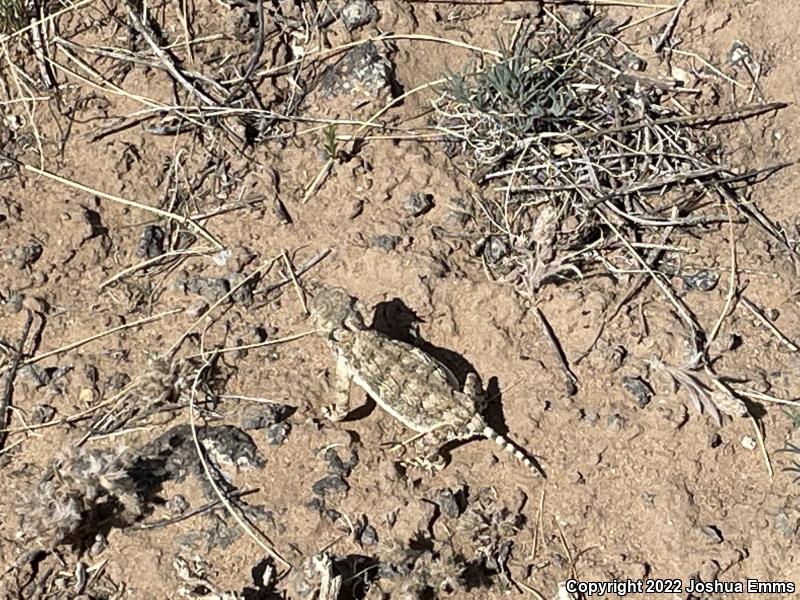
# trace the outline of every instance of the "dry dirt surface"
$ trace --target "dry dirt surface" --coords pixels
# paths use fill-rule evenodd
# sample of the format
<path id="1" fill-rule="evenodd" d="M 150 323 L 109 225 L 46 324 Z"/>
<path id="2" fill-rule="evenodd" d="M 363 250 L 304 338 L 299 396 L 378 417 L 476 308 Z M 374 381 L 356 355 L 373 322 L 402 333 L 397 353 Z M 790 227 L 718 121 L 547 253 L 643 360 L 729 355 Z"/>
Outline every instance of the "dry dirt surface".
<path id="1" fill-rule="evenodd" d="M 586 598 L 566 590 L 566 581 L 679 580 L 682 587 L 629 595 L 640 598 L 791 598 L 800 583 L 800 407 L 800 322 L 798 178 L 795 166 L 746 175 L 800 156 L 798 3 L 761 0 L 690 0 L 686 2 L 528 2 L 204 0 L 139 4 L 113 0 L 26 4 L 35 15 L 12 15 L 13 1 L 0 10 L 0 196 L 0 588 L 3 598 L 413 599 Z M 699 89 L 676 95 L 675 113 L 782 103 L 749 118 L 730 118 L 713 129 L 716 156 L 741 176 L 728 196 L 701 196 L 693 213 L 710 220 L 621 244 L 611 224 L 580 240 L 595 263 L 535 281 L 521 277 L 534 246 L 509 244 L 489 228 L 485 206 L 496 190 L 449 135 L 437 102 L 451 74 L 486 70 L 522 37 L 560 28 L 603 27 L 640 57 L 634 76 Z M 343 287 L 365 306 L 367 325 L 421 348 L 449 367 L 460 381 L 475 371 L 488 389 L 487 422 L 527 451 L 547 476 L 537 477 L 505 450 L 481 438 L 446 446 L 446 467 L 432 473 L 412 467 L 406 443 L 415 435 L 353 385 L 353 412 L 341 423 L 323 418 L 336 384 L 333 355 L 307 315 L 306 304 L 321 285 Z M 756 593 L 686 591 L 692 581 L 731 586 L 749 579 L 772 583 Z M 719 190 L 717 172 L 692 184 Z M 571 165 L 582 162 L 574 147 L 561 146 Z M 666 184 L 647 191 L 653 199 L 672 192 Z"/>

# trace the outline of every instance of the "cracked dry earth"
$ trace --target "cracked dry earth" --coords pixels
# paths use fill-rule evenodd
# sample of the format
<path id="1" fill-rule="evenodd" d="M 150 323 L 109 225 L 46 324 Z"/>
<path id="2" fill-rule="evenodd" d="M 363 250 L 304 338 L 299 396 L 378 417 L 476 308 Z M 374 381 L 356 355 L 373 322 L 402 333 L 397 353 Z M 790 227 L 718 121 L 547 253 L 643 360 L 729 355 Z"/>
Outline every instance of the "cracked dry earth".
<path id="1" fill-rule="evenodd" d="M 647 365 L 652 358 L 684 365 L 685 340 L 661 294 L 651 285 L 608 325 L 595 349 L 572 366 L 579 384 L 572 395 L 539 323 L 506 285 L 492 281 L 456 238 L 441 234 L 462 222 L 457 202 L 471 187 L 438 147 L 413 141 L 372 141 L 334 171 L 306 202 L 303 193 L 325 162 L 320 132 L 255 147 L 252 164 L 232 153 L 226 166 L 211 165 L 192 135 L 156 136 L 132 126 L 95 140 L 101 118 L 140 110 L 133 98 L 97 91 L 72 78 L 61 113 L 38 106 L 35 116 L 47 169 L 103 192 L 151 205 L 172 206 L 171 182 L 204 180 L 203 194 L 188 198 L 188 214 L 203 214 L 244 199 L 246 207 L 218 213 L 204 223 L 226 250 L 185 257 L 102 284 L 130 265 L 158 256 L 182 235 L 166 220 L 34 174 L 7 168 L 0 185 L 0 339 L 7 366 L 29 311 L 35 314 L 26 350 L 33 358 L 94 334 L 121 329 L 100 339 L 22 366 L 15 379 L 8 438 L 0 460 L 0 588 L 4 597 L 247 598 L 314 598 L 324 577 L 309 559 L 325 549 L 342 580 L 341 598 L 419 597 L 492 598 L 521 595 L 565 598 L 558 585 L 575 574 L 584 581 L 647 577 L 739 581 L 752 578 L 800 583 L 800 486 L 792 482 L 791 455 L 777 452 L 789 441 L 800 446 L 800 410 L 769 403 L 757 406 L 774 475 L 770 477 L 750 419 L 729 419 L 719 428 Z M 548 477 L 540 480 L 493 443 L 479 438 L 447 447 L 447 467 L 431 476 L 397 468 L 402 453 L 391 446 L 413 435 L 354 387 L 349 419 L 331 424 L 322 415 L 335 386 L 333 357 L 321 336 L 291 337 L 313 328 L 285 266 L 289 259 L 296 270 L 328 251 L 299 281 L 344 287 L 364 303 L 368 325 L 426 349 L 462 379 L 474 370 L 488 387 L 487 420 L 538 460 Z M 794 158 L 800 148 L 796 25 L 800 7 L 789 2 L 700 0 L 688 3 L 675 31 L 686 45 L 724 66 L 735 42 L 744 40 L 766 68 L 758 81 L 766 96 L 791 103 L 785 110 L 725 128 L 732 163 L 754 166 Z M 334 22 L 329 33 L 335 46 L 380 30 L 458 39 L 493 48 L 495 31 L 509 37 L 530 2 L 474 5 L 379 1 L 362 25 Z M 715 347 L 716 371 L 781 399 L 800 395 L 800 353 L 791 350 L 741 306 L 725 318 Z M 748 296 L 789 339 L 800 340 L 800 291 L 791 259 L 754 226 L 737 227 L 737 258 Z M 538 300 L 570 362 L 586 351 L 620 284 L 598 278 L 545 288 Z M 711 230 L 706 237 L 680 239 L 690 267 L 717 275 L 717 285 L 691 285 L 676 275 L 673 284 L 709 330 L 725 308 L 729 262 L 726 232 Z M 393 42 L 394 77 L 407 92 L 475 58 L 464 48 L 402 38 Z M 299 114 L 365 120 L 384 104 L 374 93 L 385 72 L 379 60 L 352 95 L 338 93 L 324 75 Z M 795 241 L 800 237 L 797 170 L 790 167 L 753 188 L 752 199 Z M 267 575 L 284 569 L 220 507 L 219 490 L 241 501 L 242 514 L 295 569 L 276 583 Z M 133 69 L 120 83 L 124 89 L 170 101 L 169 81 L 154 69 Z M 236 28 L 238 9 L 202 1 L 196 4 L 198 30 Z M 423 113 L 432 99 L 421 92 L 388 111 L 396 125 Z M 72 502 L 66 515 L 34 514 L 30 507 L 60 492 Z M 177 350 L 175 365 L 153 359 L 173 345 L 218 300 L 213 320 L 201 319 Z M 225 352 L 199 380 L 203 351 L 261 343 L 277 343 Z M 640 9 L 612 7 L 613 18 L 644 16 Z M 106 498 L 102 511 L 88 515 L 92 493 Z M 648 22 L 645 31 L 656 35 L 667 23 L 665 16 Z M 3 105 L 3 113 L 30 118 L 18 103 Z M 35 142 L 19 159 L 39 165 Z M 68 112 L 75 115 L 67 138 L 59 127 Z M 196 441 L 190 425 L 189 397 L 195 402 Z M 212 476 L 197 458 L 197 444 L 204 448 Z M 120 327 L 153 315 L 163 316 L 135 327 Z M 121 429 L 100 420 L 111 410 Z M 416 583 L 438 595 L 417 595 Z M 246 278 L 264 264 L 261 279 Z M 76 510 L 85 520 L 70 526 Z"/>

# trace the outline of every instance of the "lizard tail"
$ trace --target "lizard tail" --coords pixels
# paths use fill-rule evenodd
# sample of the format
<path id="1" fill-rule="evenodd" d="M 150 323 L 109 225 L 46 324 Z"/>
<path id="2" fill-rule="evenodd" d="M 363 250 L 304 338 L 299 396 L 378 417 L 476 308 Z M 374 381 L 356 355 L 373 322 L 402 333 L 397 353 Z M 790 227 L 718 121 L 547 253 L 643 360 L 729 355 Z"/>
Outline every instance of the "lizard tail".
<path id="1" fill-rule="evenodd" d="M 486 438 L 492 440 L 518 459 L 523 464 L 536 476 L 546 478 L 546 475 L 540 466 L 533 460 L 517 445 L 487 425 L 483 425 L 481 435 Z"/>

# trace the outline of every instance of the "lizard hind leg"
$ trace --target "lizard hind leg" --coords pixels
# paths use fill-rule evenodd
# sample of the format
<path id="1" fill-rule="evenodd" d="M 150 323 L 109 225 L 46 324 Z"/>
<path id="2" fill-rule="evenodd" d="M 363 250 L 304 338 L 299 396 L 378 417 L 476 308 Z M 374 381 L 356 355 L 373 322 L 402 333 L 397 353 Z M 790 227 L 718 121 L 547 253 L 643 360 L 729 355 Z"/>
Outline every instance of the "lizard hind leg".
<path id="1" fill-rule="evenodd" d="M 350 390 L 352 377 L 350 371 L 345 362 L 341 357 L 337 357 L 335 368 L 335 375 L 333 384 L 334 402 L 328 406 L 324 407 L 322 411 L 324 416 L 331 421 L 335 422 L 343 420 L 350 411 Z"/>
<path id="2" fill-rule="evenodd" d="M 439 428 L 428 432 L 419 438 L 415 444 L 417 452 L 416 456 L 404 462 L 409 466 L 415 467 L 432 474 L 443 469 L 447 463 L 441 449 L 443 445 L 452 440 L 452 432 L 447 428 Z"/>
<path id="3" fill-rule="evenodd" d="M 467 396 L 473 405 L 478 414 L 483 414 L 488 405 L 488 400 L 480 378 L 476 373 L 472 372 L 466 375 L 466 377 L 463 388 L 463 394 Z"/>

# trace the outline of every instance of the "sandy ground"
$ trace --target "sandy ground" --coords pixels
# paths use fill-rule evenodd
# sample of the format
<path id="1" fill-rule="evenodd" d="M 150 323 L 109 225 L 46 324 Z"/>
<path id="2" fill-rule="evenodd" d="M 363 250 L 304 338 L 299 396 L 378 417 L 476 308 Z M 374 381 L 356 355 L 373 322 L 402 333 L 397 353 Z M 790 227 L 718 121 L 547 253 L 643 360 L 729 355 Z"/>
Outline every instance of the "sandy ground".
<path id="1" fill-rule="evenodd" d="M 153 366 L 147 361 L 192 329 L 177 356 L 301 334 L 311 328 L 292 283 L 267 291 L 285 273 L 284 251 L 296 268 L 329 250 L 300 280 L 343 286 L 368 306 L 367 319 L 408 335 L 410 326 L 422 340 L 455 358 L 457 370 L 475 369 L 490 386 L 492 422 L 538 459 L 548 476 L 539 480 L 489 441 L 474 440 L 451 449 L 449 466 L 432 476 L 399 472 L 388 443 L 409 438 L 409 432 L 353 389 L 357 412 L 344 423 L 327 424 L 321 414 L 332 384 L 333 366 L 325 341 L 313 336 L 225 354 L 219 361 L 222 400 L 204 405 L 200 423 L 242 425 L 242 413 L 264 406 L 246 398 L 265 399 L 294 407 L 284 443 L 270 444 L 274 429 L 249 430 L 264 466 L 228 469 L 234 486 L 249 493 L 250 517 L 283 557 L 296 566 L 324 549 L 350 561 L 357 581 L 378 571 L 375 564 L 422 533 L 447 541 L 470 561 L 482 557 L 462 523 L 481 502 L 516 515 L 507 539 L 514 541 L 507 571 L 517 587 L 498 573 L 451 598 L 495 598 L 520 595 L 558 597 L 559 584 L 576 574 L 583 581 L 653 578 L 790 581 L 800 586 L 800 489 L 789 471 L 792 455 L 778 452 L 789 440 L 800 445 L 800 412 L 771 402 L 757 405 L 774 474 L 770 476 L 750 419 L 730 419 L 719 429 L 645 362 L 654 357 L 677 365 L 686 361 L 683 338 L 660 292 L 651 285 L 609 324 L 595 349 L 574 368 L 579 390 L 569 397 L 552 350 L 537 321 L 503 283 L 491 282 L 455 241 L 435 234 L 452 221 L 454 201 L 469 188 L 462 175 L 437 146 L 402 140 L 369 142 L 355 158 L 338 165 L 308 201 L 303 193 L 325 162 L 320 130 L 254 148 L 251 163 L 233 154 L 225 165 L 207 164 L 203 148 L 191 135 L 153 136 L 137 124 L 92 141 L 110 117 L 142 109 L 142 101 L 89 86 L 71 74 L 58 74 L 68 85 L 61 100 L 6 104 L 2 110 L 21 119 L 27 136 L 33 107 L 47 170 L 89 187 L 151 206 L 185 206 L 185 214 L 202 214 L 245 200 L 252 204 L 210 217 L 204 224 L 230 251 L 230 257 L 193 255 L 136 271 L 101 289 L 100 283 L 144 259 L 135 255 L 143 227 L 166 220 L 34 173 L 11 173 L 0 185 L 0 336 L 9 361 L 30 309 L 37 312 L 25 351 L 32 357 L 146 317 L 176 311 L 36 362 L 16 376 L 0 489 L 0 559 L 4 597 L 74 597 L 76 564 L 90 567 L 92 599 L 116 588 L 127 598 L 175 598 L 182 585 L 173 565 L 176 556 L 201 557 L 216 589 L 256 597 L 302 597 L 288 580 L 277 584 L 285 596 L 269 596 L 253 579 L 266 552 L 219 509 L 149 530 L 137 526 L 175 517 L 175 495 L 183 495 L 193 510 L 216 500 L 196 465 L 159 485 L 133 525 L 105 524 L 90 533 L 88 548 L 59 547 L 58 560 L 40 557 L 34 569 L 19 558 L 42 542 L 19 541 L 32 490 L 52 461 L 80 442 L 85 449 L 124 449 L 135 454 L 172 427 L 190 422 L 184 394 L 180 409 L 166 411 L 96 439 L 81 439 L 119 391 Z M 727 72 L 732 44 L 745 41 L 764 69 L 759 82 L 766 98 L 791 103 L 782 111 L 725 128 L 731 161 L 750 168 L 798 156 L 798 5 L 771 1 L 689 1 L 674 35 Z M 800 395 L 800 358 L 740 304 L 722 323 L 716 372 L 782 399 Z M 468 6 L 377 1 L 380 30 L 462 40 L 481 47 L 496 48 L 493 34 L 512 35 L 523 2 Z M 799 290 L 790 258 L 753 225 L 736 228 L 737 262 L 747 295 L 789 339 L 800 340 Z M 599 278 L 544 289 L 539 302 L 570 361 L 586 350 L 621 283 Z M 711 329 L 725 306 L 730 263 L 727 232 L 675 241 L 687 249 L 690 264 L 718 271 L 721 282 L 710 292 L 680 290 L 705 328 Z M 466 49 L 418 39 L 392 41 L 396 77 L 406 92 L 462 65 L 473 55 Z M 754 187 L 749 197 L 795 241 L 800 235 L 796 169 L 788 168 Z M 221 306 L 210 320 L 193 321 L 215 298 L 208 279 L 239 281 L 262 265 L 268 265 L 251 298 Z M 136 68 L 116 83 L 128 92 L 171 103 L 171 88 L 163 71 Z M 311 93 L 299 114 L 363 120 L 376 110 Z M 230 6 L 202 2 L 195 5 L 197 32 L 231 26 Z M 395 125 L 419 118 L 433 97 L 423 90 L 389 112 Z M 27 431 L 40 404 L 55 408 L 55 421 L 93 409 L 87 419 Z M 656 393 L 643 409 L 622 386 L 624 377 L 643 377 Z M 403 201 L 413 192 L 432 194 L 434 207 L 422 216 L 409 216 Z M 449 516 L 436 499 L 446 487 L 466 497 L 461 515 Z M 378 31 L 371 24 L 350 34 L 335 24 L 329 40 L 333 47 Z M 63 29 L 89 26 L 100 5 L 64 18 Z M 53 596 L 18 591 L 27 580 L 44 581 L 49 568 Z M 337 472 L 348 488 L 319 495 L 312 487 Z M 12 251 L 32 242 L 42 249 L 36 261 L 16 260 Z M 16 157 L 38 166 L 36 142 L 31 137 Z M 667 16 L 642 25 L 641 41 L 663 29 Z M 612 15 L 643 18 L 653 10 L 615 7 Z M 778 594 L 714 594 L 714 598 L 790 598 Z M 9 97 L 30 96 L 20 92 L 3 64 Z M 286 224 L 272 209 L 277 197 L 292 220 Z M 376 237 L 397 236 L 395 249 L 380 248 Z M 635 597 L 688 598 L 686 592 Z M 292 86 L 284 77 L 275 84 L 284 94 Z M 199 44 L 196 61 L 214 51 Z M 185 198 L 170 193 L 176 180 Z M 123 405 L 145 401 L 134 394 Z M 36 79 L 35 62 L 25 68 Z"/>

